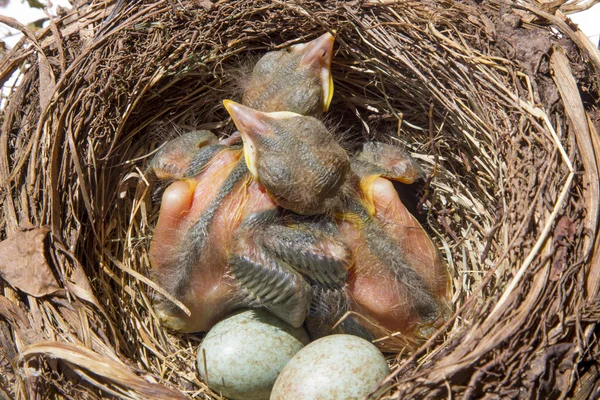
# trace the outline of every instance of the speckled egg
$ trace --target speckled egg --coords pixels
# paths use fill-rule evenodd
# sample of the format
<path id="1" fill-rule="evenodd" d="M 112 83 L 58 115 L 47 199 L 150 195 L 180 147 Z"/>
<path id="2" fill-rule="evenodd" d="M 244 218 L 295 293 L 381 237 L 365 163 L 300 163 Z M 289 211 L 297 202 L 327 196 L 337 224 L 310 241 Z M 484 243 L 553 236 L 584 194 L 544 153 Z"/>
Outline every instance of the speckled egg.
<path id="1" fill-rule="evenodd" d="M 310 341 L 304 328 L 294 328 L 266 311 L 262 310 L 248 310 L 233 315 L 216 324 L 207 334 L 199 349 L 197 365 L 201 377 L 213 391 L 231 399 L 246 399 L 251 400 L 268 399 L 277 376 L 291 358 Z"/>
<path id="2" fill-rule="evenodd" d="M 391 372 L 382 353 L 371 343 L 361 338 L 350 335 L 331 335 L 320 339 L 306 346 L 293 357 L 283 370 L 277 379 L 272 391 L 270 399 L 275 400 L 285 399 L 308 400 L 325 399 L 329 400 L 354 399 L 362 399 L 374 390 L 379 383 Z"/>

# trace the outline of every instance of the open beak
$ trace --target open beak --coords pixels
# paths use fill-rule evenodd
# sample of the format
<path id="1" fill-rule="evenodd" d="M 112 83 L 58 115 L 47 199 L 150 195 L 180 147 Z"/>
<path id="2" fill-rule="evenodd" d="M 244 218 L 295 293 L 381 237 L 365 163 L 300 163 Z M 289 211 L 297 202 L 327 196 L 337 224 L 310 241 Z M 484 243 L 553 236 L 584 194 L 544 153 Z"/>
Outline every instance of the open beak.
<path id="1" fill-rule="evenodd" d="M 248 168 L 254 178 L 258 180 L 257 167 L 257 137 L 260 135 L 268 135 L 271 130 L 266 120 L 267 116 L 266 114 L 230 100 L 224 100 L 223 104 L 232 118 L 241 135 L 244 145 L 244 156 Z"/>
<path id="2" fill-rule="evenodd" d="M 307 43 L 302 47 L 301 51 L 305 53 L 302 62 L 311 65 L 317 65 L 320 70 L 320 76 L 323 89 L 323 111 L 327 112 L 333 95 L 333 82 L 331 72 L 331 64 L 333 52 L 333 47 L 335 39 L 333 35 L 329 33 L 325 33 L 325 34 L 312 41 Z"/>

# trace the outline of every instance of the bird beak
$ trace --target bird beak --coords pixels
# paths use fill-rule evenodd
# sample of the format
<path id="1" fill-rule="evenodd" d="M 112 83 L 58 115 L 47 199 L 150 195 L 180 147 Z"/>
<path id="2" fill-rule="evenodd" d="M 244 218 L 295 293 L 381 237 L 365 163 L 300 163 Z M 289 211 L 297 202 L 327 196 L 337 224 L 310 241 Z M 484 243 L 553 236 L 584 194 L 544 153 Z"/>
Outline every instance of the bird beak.
<path id="1" fill-rule="evenodd" d="M 306 52 L 301 62 L 311 65 L 317 64 L 320 68 L 320 76 L 323 87 L 323 111 L 327 112 L 333 95 L 333 82 L 331 72 L 331 64 L 333 52 L 333 48 L 335 37 L 329 33 L 325 33 L 325 34 L 303 46 L 301 51 Z"/>
<path id="2" fill-rule="evenodd" d="M 256 140 L 259 135 L 267 135 L 272 131 L 267 121 L 268 116 L 264 113 L 245 106 L 230 100 L 224 100 L 223 103 L 228 112 L 231 116 L 242 137 L 244 145 L 244 154 L 247 166 L 253 177 L 258 180 L 257 169 L 257 145 Z"/>

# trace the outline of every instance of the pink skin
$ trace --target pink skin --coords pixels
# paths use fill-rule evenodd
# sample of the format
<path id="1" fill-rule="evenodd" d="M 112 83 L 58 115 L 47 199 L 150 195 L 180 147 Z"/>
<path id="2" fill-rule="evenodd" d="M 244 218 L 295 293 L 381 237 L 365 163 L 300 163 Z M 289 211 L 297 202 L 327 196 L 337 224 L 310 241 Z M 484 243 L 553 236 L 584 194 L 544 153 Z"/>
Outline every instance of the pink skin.
<path id="1" fill-rule="evenodd" d="M 450 287 L 450 283 L 447 270 L 440 258 L 438 250 L 422 227 L 412 214 L 408 211 L 401 201 L 393 185 L 388 179 L 378 178 L 373 184 L 376 218 L 380 221 L 385 221 L 384 228 L 390 237 L 401 238 L 398 243 L 405 257 L 433 291 L 434 295 L 439 298 L 447 297 Z"/>
<path id="2" fill-rule="evenodd" d="M 410 294 L 406 292 L 403 286 L 395 284 L 394 279 L 389 270 L 379 262 L 369 249 L 363 231 L 350 222 L 341 222 L 339 226 L 342 239 L 350 248 L 353 252 L 354 258 L 354 268 L 351 272 L 347 289 L 349 299 L 351 299 L 351 310 L 367 317 L 382 327 L 392 332 L 399 331 L 406 334 L 412 331 L 418 321 L 417 315 L 410 307 Z"/>
<path id="3" fill-rule="evenodd" d="M 228 137 L 224 138 L 219 141 L 220 144 L 227 146 L 231 146 L 239 143 L 243 140 L 239 131 L 235 131 Z"/>
<path id="4" fill-rule="evenodd" d="M 403 285 L 397 284 L 391 273 L 369 250 L 362 230 L 350 221 L 342 221 L 339 226 L 342 239 L 354 252 L 354 269 L 351 274 L 348 289 L 348 293 L 353 302 L 352 310 L 369 317 L 380 326 L 392 332 L 398 331 L 408 335 L 412 334 L 419 321 L 417 313 L 412 307 L 411 292 Z M 422 228 L 401 202 L 391 182 L 383 178 L 376 178 L 370 188 L 375 207 L 375 219 L 379 221 L 390 238 L 397 238 L 396 242 L 406 259 L 432 289 L 437 298 L 447 298 L 449 281 L 446 269 L 440 259 L 436 248 Z"/>
<path id="5" fill-rule="evenodd" d="M 235 308 L 236 288 L 227 273 L 227 262 L 233 234 L 247 215 L 254 212 L 271 209 L 276 206 L 258 184 L 249 179 L 242 179 L 222 202 L 209 229 L 208 241 L 187 282 L 183 297 L 179 299 L 191 310 L 191 318 L 181 313 L 173 315 L 161 311 L 160 304 L 157 308 L 157 312 L 165 326 L 183 332 L 206 331 Z M 178 275 L 172 271 L 180 266 L 179 256 L 187 250 L 182 248 L 186 234 L 208 207 L 217 194 L 216 188 L 220 188 L 242 154 L 240 150 L 227 149 L 218 154 L 201 174 L 190 180 L 173 182 L 166 190 L 163 196 L 159 217 L 150 251 L 154 279 L 163 286 L 168 288 L 173 276 Z"/>
<path id="6" fill-rule="evenodd" d="M 272 209 L 276 206 L 260 185 L 249 178 L 239 183 L 221 204 L 209 229 L 208 242 L 185 286 L 181 300 L 190 310 L 193 315 L 189 318 L 180 313 L 173 315 L 163 312 L 157 306 L 157 312 L 166 326 L 182 332 L 206 331 L 233 310 L 238 299 L 236 287 L 229 277 L 227 269 L 227 260 L 231 247 L 232 237 L 245 217 L 253 212 Z M 179 257 L 188 250 L 183 247 L 185 235 L 214 199 L 223 183 L 242 155 L 242 150 L 226 149 L 214 157 L 205 170 L 193 179 L 174 182 L 165 191 L 153 242 L 150 253 L 154 276 L 158 283 L 168 288 L 175 270 L 180 264 Z M 382 328 L 411 335 L 419 323 L 418 315 L 412 306 L 413 294 L 403 285 L 398 284 L 389 270 L 369 250 L 363 230 L 353 222 L 343 220 L 338 223 L 342 240 L 353 250 L 354 262 L 347 288 L 352 310 L 369 318 Z M 407 261 L 425 281 L 438 299 L 446 298 L 449 290 L 449 282 L 446 270 L 440 259 L 436 248 L 414 217 L 407 211 L 390 181 L 383 178 L 376 178 L 363 188 L 362 197 L 372 201 L 375 220 L 379 222 L 389 237 L 398 239 L 396 243 Z M 372 325 L 374 333 L 380 331 Z"/>

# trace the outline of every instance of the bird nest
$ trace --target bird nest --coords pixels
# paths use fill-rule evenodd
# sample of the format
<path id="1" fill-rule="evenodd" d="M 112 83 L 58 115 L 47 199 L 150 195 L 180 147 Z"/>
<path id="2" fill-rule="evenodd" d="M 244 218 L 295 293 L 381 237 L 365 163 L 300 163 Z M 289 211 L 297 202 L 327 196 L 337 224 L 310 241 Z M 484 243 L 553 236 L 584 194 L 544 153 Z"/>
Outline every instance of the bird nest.
<path id="1" fill-rule="evenodd" d="M 231 132 L 231 124 L 220 101 L 235 96 L 239 66 L 266 51 L 311 39 L 327 31 L 337 31 L 332 70 L 336 91 L 327 118 L 356 143 L 389 134 L 405 145 L 429 175 L 419 197 L 426 211 L 419 216 L 446 260 L 452 279 L 453 317 L 416 351 L 389 355 L 392 371 L 384 397 L 540 398 L 587 397 L 598 384 L 598 342 L 600 259 L 598 252 L 598 160 L 600 156 L 600 54 L 553 2 L 546 6 L 525 2 L 513 5 L 497 0 L 477 4 L 450 0 L 422 1 L 261 1 L 155 0 L 119 2 L 88 0 L 50 20 L 47 27 L 34 32 L 7 17 L 0 20 L 21 30 L 26 36 L 2 61 L 0 77 L 5 86 L 0 147 L 0 390 L 0 398 L 124 398 L 129 399 L 216 398 L 195 372 L 196 351 L 202 336 L 174 334 L 161 327 L 151 307 L 152 292 L 162 290 L 149 279 L 149 245 L 159 208 L 146 172 L 147 161 L 164 140 L 194 128 Z"/>

